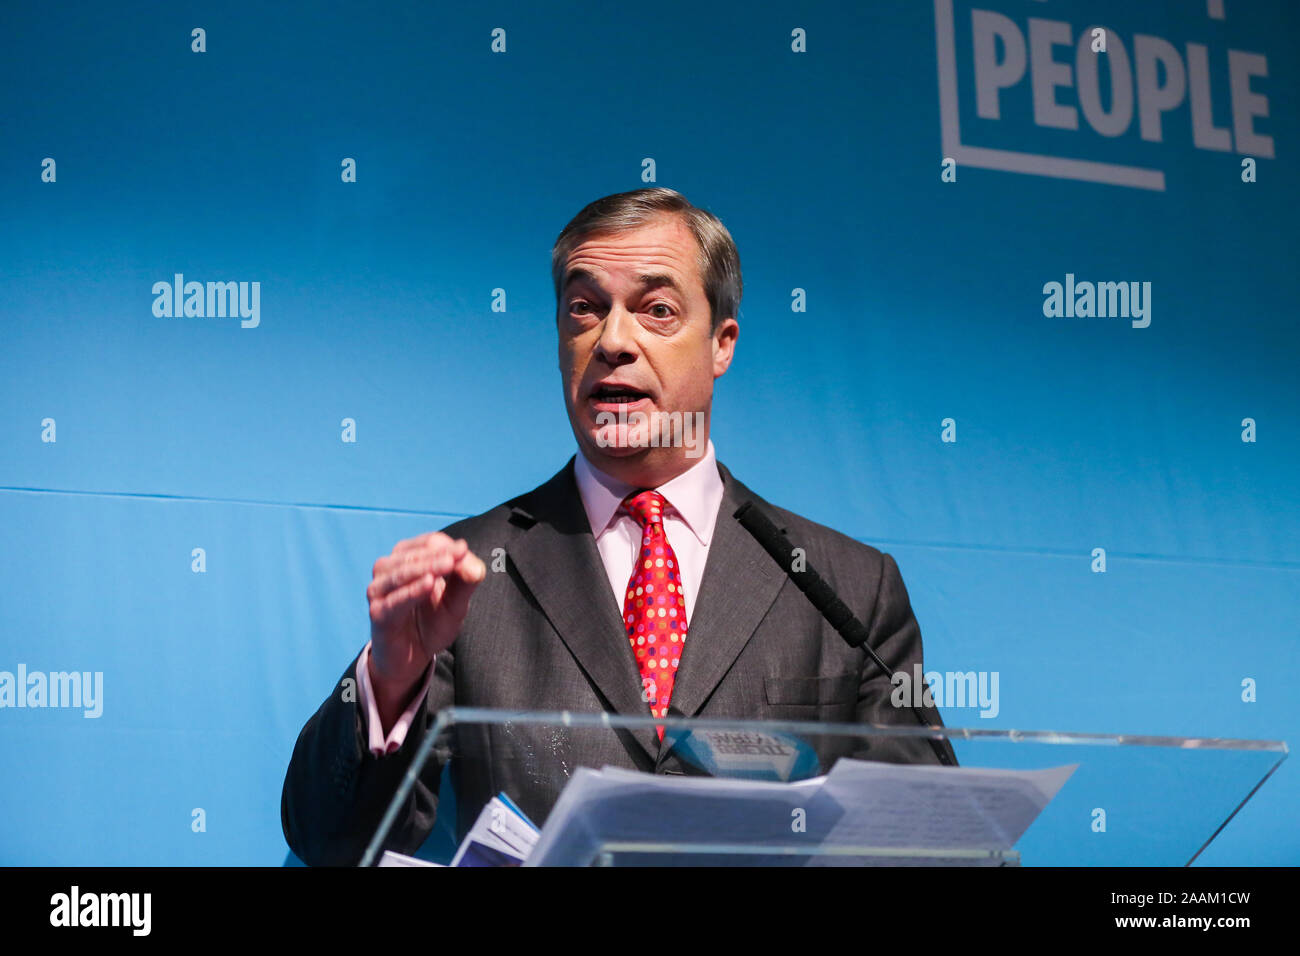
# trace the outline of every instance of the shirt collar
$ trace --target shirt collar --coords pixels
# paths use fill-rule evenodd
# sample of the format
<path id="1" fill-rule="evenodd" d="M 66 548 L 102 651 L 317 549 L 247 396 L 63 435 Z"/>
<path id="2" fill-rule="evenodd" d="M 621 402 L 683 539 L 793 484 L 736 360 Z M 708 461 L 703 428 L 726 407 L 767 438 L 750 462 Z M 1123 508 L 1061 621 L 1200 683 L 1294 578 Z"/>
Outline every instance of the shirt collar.
<path id="1" fill-rule="evenodd" d="M 724 491 L 722 480 L 718 471 L 713 443 L 710 438 L 703 458 L 683 473 L 655 488 L 682 519 L 701 543 L 707 547 L 711 539 Z M 580 450 L 575 459 L 575 479 L 594 535 L 598 538 L 608 527 L 620 508 L 625 497 L 637 489 L 595 468 Z"/>

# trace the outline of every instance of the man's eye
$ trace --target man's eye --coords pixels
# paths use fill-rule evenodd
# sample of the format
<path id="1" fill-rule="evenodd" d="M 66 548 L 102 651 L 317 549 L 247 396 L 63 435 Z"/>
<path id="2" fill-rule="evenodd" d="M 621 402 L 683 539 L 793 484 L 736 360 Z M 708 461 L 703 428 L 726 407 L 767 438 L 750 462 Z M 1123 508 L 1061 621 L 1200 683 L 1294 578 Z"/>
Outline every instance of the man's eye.
<path id="1" fill-rule="evenodd" d="M 654 316 L 657 318 L 668 318 L 672 311 L 672 307 L 666 304 L 660 303 L 651 306 L 651 309 L 662 309 L 666 310 L 666 314 Z"/>
<path id="2" fill-rule="evenodd" d="M 589 306 L 589 303 L 582 301 L 577 301 L 571 304 L 570 311 L 579 314 L 585 314 L 579 311 L 580 307 Z"/>

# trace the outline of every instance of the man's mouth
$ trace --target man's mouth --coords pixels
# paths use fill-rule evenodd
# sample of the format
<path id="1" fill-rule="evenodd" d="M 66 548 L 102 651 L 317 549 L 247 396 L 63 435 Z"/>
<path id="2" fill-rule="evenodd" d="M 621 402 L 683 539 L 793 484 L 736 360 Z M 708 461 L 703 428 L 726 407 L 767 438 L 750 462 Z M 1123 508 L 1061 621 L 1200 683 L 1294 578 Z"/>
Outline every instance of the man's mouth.
<path id="1" fill-rule="evenodd" d="M 598 410 L 616 410 L 630 407 L 648 399 L 650 394 L 630 386 L 619 384 L 599 384 L 592 390 L 590 400 Z"/>

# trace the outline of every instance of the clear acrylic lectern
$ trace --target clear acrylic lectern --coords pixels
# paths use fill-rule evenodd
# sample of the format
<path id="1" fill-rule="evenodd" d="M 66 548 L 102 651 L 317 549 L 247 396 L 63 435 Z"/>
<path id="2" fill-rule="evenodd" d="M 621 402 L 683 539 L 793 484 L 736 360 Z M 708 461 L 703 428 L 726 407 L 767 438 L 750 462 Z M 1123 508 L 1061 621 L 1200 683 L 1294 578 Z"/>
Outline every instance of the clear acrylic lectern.
<path id="1" fill-rule="evenodd" d="M 714 786 L 691 820 L 712 820 L 706 838 L 692 826 L 666 826 L 653 793 L 615 813 L 590 813 L 568 820 L 549 857 L 570 865 L 1156 865 L 1186 865 L 1194 861 L 1284 760 L 1288 747 L 1280 741 L 1186 738 L 1110 734 L 795 722 L 636 717 L 599 713 L 541 713 L 448 707 L 413 745 L 409 767 L 361 862 L 371 866 L 385 849 L 414 853 L 390 837 L 411 807 L 415 779 L 440 780 L 439 825 L 449 827 L 444 811 L 455 802 L 455 833 L 463 836 L 490 798 L 502 792 L 544 831 L 552 811 L 581 768 L 615 767 L 674 779 L 698 777 L 735 781 L 734 797 L 722 797 Z M 805 811 L 796 795 L 810 789 L 840 761 L 897 761 L 901 752 L 935 764 L 926 753 L 943 738 L 951 744 L 960 767 L 1023 771 L 1074 768 L 1023 833 L 1005 834 L 992 821 L 974 846 L 963 836 L 1002 808 L 1007 795 L 982 797 L 978 787 L 929 811 L 944 817 L 901 840 L 875 829 L 872 843 L 862 843 L 861 830 L 845 829 L 837 803 L 823 799 Z M 751 812 L 744 780 L 790 787 L 789 812 Z M 924 806 L 932 786 L 923 782 L 915 803 Z M 875 813 L 902 813 L 894 790 L 891 805 Z M 964 831 L 951 824 L 967 816 L 976 825 Z M 802 829 L 790 821 L 805 812 Z M 654 728 L 664 727 L 662 744 Z"/>

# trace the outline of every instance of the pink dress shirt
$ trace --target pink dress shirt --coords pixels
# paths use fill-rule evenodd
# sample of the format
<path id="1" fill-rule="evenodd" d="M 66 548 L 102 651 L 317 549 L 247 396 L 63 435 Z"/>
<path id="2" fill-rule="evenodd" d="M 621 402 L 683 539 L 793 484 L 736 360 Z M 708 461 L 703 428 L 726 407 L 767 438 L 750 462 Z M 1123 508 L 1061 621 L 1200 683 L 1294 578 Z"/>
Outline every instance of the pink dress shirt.
<path id="1" fill-rule="evenodd" d="M 710 439 L 704 456 L 686 471 L 655 489 L 665 497 L 668 506 L 664 513 L 664 530 L 678 561 L 686 591 L 687 621 L 691 621 L 724 488 L 716 466 L 714 447 Z M 622 610 L 625 589 L 631 576 L 642 533 L 640 526 L 622 507 L 623 498 L 637 489 L 597 470 L 580 451 L 575 460 L 575 479 L 616 604 Z M 358 702 L 366 724 L 369 748 L 376 757 L 399 750 L 432 681 L 433 665 L 428 668 L 420 691 L 386 736 L 383 732 L 367 668 L 371 646 L 368 642 L 357 661 Z M 621 635 L 611 635 L 611 639 L 625 639 Z"/>

